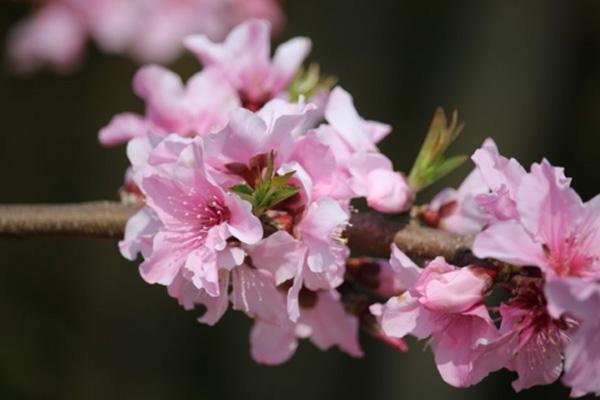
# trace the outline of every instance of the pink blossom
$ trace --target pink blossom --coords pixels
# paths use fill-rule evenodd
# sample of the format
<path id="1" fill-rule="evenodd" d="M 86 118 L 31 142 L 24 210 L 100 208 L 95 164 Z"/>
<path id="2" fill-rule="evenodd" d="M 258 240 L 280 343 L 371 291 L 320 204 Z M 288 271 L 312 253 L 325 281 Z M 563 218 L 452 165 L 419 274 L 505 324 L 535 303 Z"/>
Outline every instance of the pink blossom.
<path id="1" fill-rule="evenodd" d="M 302 104 L 292 105 L 281 100 L 276 100 L 266 105 L 258 114 L 242 108 L 238 108 L 231 112 L 229 122 L 218 134 L 208 136 L 205 141 L 209 157 L 206 161 L 216 169 L 224 171 L 233 164 L 248 165 L 252 158 L 262 154 L 267 154 L 273 150 L 277 153 L 276 164 L 277 168 L 288 161 L 294 146 L 295 139 L 293 133 L 295 128 L 301 124 L 311 106 Z"/>
<path id="2" fill-rule="evenodd" d="M 429 204 L 422 217 L 425 223 L 430 226 L 436 228 L 440 228 L 452 232 L 465 235 L 478 233 L 489 223 L 490 219 L 477 203 L 475 199 L 479 194 L 486 193 L 488 189 L 483 180 L 479 171 L 476 169 L 470 173 L 457 190 L 450 188 L 445 189 L 435 196 Z"/>
<path id="3" fill-rule="evenodd" d="M 565 384 L 573 389 L 572 396 L 578 397 L 588 393 L 600 394 L 600 337 L 598 333 L 600 329 L 600 319 L 597 314 L 600 307 L 600 284 L 576 278 L 565 278 L 561 279 L 552 279 L 547 282 L 544 289 L 548 302 L 548 312 L 556 319 L 568 317 L 576 320 L 577 325 L 570 334 L 570 339 L 566 345 L 564 356 L 565 373 L 562 379 Z"/>
<path id="4" fill-rule="evenodd" d="M 300 294 L 305 288 L 311 291 L 326 290 L 334 289 L 343 282 L 346 261 L 349 251 L 339 237 L 341 229 L 346 225 L 349 217 L 336 201 L 330 198 L 320 198 L 309 206 L 299 223 L 293 228 L 293 235 L 281 230 L 255 245 L 247 247 L 254 266 L 270 271 L 276 279 L 276 284 L 289 284 L 287 291 L 287 308 L 290 319 L 295 322 L 301 317 L 300 300 Z"/>
<path id="5" fill-rule="evenodd" d="M 42 5 L 37 12 L 20 23 L 14 28 L 9 37 L 9 55 L 16 69 L 22 72 L 31 72 L 46 65 L 61 72 L 68 72 L 79 62 L 84 53 L 86 39 L 91 38 L 101 50 L 109 53 L 128 54 L 137 61 L 166 63 L 181 54 L 183 37 L 192 34 L 203 34 L 214 40 L 221 40 L 231 28 L 249 18 L 263 18 L 271 21 L 277 30 L 281 28 L 283 17 L 277 0 L 126 0 L 48 0 Z"/>
<path id="6" fill-rule="evenodd" d="M 269 100 L 281 94 L 290 82 L 310 50 L 311 46 L 310 40 L 306 38 L 295 38 L 283 44 L 276 50 L 272 60 L 270 54 L 270 24 L 264 20 L 251 20 L 236 27 L 228 36 L 224 43 L 216 44 L 205 35 L 196 35 L 187 37 L 184 42 L 187 49 L 197 56 L 205 67 L 213 67 L 223 72 L 238 91 L 243 105 L 253 111 L 258 110 Z"/>
<path id="7" fill-rule="evenodd" d="M 579 378 L 593 369 L 593 358 L 582 358 L 576 353 L 591 344 L 587 329 L 576 325 L 585 323 L 586 319 L 564 307 L 572 289 L 566 282 L 583 282 L 572 286 L 582 290 L 579 308 L 584 309 L 586 295 L 595 284 L 582 280 L 596 280 L 600 275 L 598 245 L 598 222 L 600 197 L 584 203 L 570 186 L 570 179 L 566 178 L 562 169 L 554 167 L 546 160 L 532 166 L 530 173 L 523 173 L 516 163 L 492 154 L 487 159 L 480 153 L 480 161 L 490 174 L 490 181 L 495 180 L 497 200 L 489 203 L 498 211 L 495 216 L 500 220 L 478 235 L 474 244 L 474 252 L 479 257 L 489 257 L 519 266 L 533 266 L 541 269 L 546 279 L 549 308 L 540 283 L 519 284 L 515 297 L 500 308 L 502 319 L 500 347 L 512 350 L 508 355 L 507 368 L 519 372 L 519 379 L 512 385 L 518 390 L 536 385 L 550 383 L 558 379 L 563 369 L 563 356 L 570 361 L 565 366 L 565 382 L 574 388 L 574 393 L 597 391 L 598 386 L 586 385 Z"/>
<path id="8" fill-rule="evenodd" d="M 228 125 L 217 133 L 195 139 L 205 147 L 203 159 L 216 185 L 229 188 L 240 183 L 255 184 L 256 170 L 262 171 L 267 162 L 267 153 L 275 154 L 273 167 L 276 172 L 282 174 L 293 172 L 291 183 L 300 189 L 299 193 L 262 216 L 263 223 L 280 231 L 253 246 L 241 246 L 250 257 L 253 266 L 261 270 L 269 271 L 274 277 L 277 285 L 290 281 L 287 308 L 291 319 L 295 321 L 299 318 L 298 296 L 303 287 L 313 290 L 330 290 L 342 284 L 348 250 L 339 235 L 348 222 L 347 200 L 343 202 L 327 194 L 336 170 L 335 159 L 326 147 L 313 136 L 295 137 L 295 129 L 304 119 L 309 106 L 291 105 L 281 100 L 272 100 L 257 114 L 241 108 L 231 113 Z M 131 141 L 128 149 L 137 149 L 131 154 L 151 162 L 135 170 L 157 169 L 166 175 L 176 174 L 178 170 L 169 166 L 177 158 L 183 157 L 182 148 L 186 148 L 191 140 L 171 135 L 158 144 L 146 155 L 148 147 L 137 148 L 136 141 Z M 273 255 L 260 249 L 273 247 L 277 249 Z M 281 258 L 292 256 L 293 263 Z M 144 178 L 142 185 L 146 184 L 148 178 Z"/>
<path id="9" fill-rule="evenodd" d="M 349 216 L 345 204 L 330 195 L 335 186 L 331 181 L 337 181 L 335 160 L 329 149 L 312 136 L 294 137 L 295 128 L 301 124 L 311 108 L 303 105 L 291 105 L 281 100 L 272 100 L 257 114 L 244 109 L 239 109 L 232 113 L 229 124 L 219 133 L 203 138 L 211 155 L 206 161 L 220 174 L 220 181 L 232 184 L 241 180 L 253 184 L 251 164 L 261 162 L 265 154 L 275 151 L 275 169 L 281 173 L 294 172 L 293 182 L 300 190 L 299 194 L 274 210 L 268 211 L 264 217 L 266 223 L 283 230 L 248 249 L 256 268 L 270 270 L 279 284 L 289 281 L 293 282 L 288 291 L 288 311 L 292 320 L 297 320 L 300 315 L 298 296 L 303 287 L 313 290 L 330 290 L 342 284 L 348 250 L 339 237 L 341 230 L 346 226 Z M 267 252 L 259 250 L 273 247 L 277 249 Z"/>
<path id="10" fill-rule="evenodd" d="M 243 243 L 256 243 L 262 236 L 261 222 L 251 213 L 251 205 L 234 195 L 225 192 L 215 184 L 204 168 L 202 149 L 198 144 L 193 144 L 183 150 L 172 171 L 172 176 L 164 176 L 159 173 L 150 172 L 144 177 L 141 187 L 146 197 L 146 205 L 156 216 L 161 225 L 153 239 L 152 251 L 139 268 L 146 282 L 170 285 L 183 268 L 196 287 L 204 289 L 212 296 L 219 296 L 219 268 L 231 268 L 242 263 L 244 255 L 241 249 L 229 246 L 226 239 L 234 237 Z"/>
<path id="11" fill-rule="evenodd" d="M 383 139 L 391 130 L 390 126 L 379 122 L 363 120 L 355 109 L 351 95 L 340 87 L 335 87 L 331 93 L 325 111 L 325 117 L 329 125 L 321 125 L 316 132 L 320 140 L 332 149 L 342 173 L 347 175 L 350 187 L 356 197 L 366 197 L 369 206 L 377 210 L 390 213 L 406 211 L 411 206 L 414 199 L 414 194 L 403 174 L 394 171 L 391 161 L 377 150 L 376 143 Z"/>
<path id="12" fill-rule="evenodd" d="M 363 353 L 358 342 L 358 319 L 346 312 L 341 302 L 339 293 L 334 290 L 313 292 L 302 290 L 301 297 L 302 311 L 297 323 L 288 322 L 287 324 L 277 325 L 258 320 L 252 329 L 250 339 L 252 356 L 257 362 L 270 365 L 275 365 L 286 361 L 292 356 L 298 346 L 298 339 L 309 338 L 320 350 L 326 350 L 334 346 L 339 348 L 354 357 L 361 357 Z"/>
<path id="13" fill-rule="evenodd" d="M 446 263 L 441 257 L 429 262 L 422 271 L 399 250 L 393 249 L 392 260 L 407 283 L 411 282 L 409 290 L 400 296 L 391 298 L 383 307 L 376 305 L 371 307 L 371 311 L 380 319 L 383 330 L 389 336 L 401 338 L 409 334 L 421 339 L 429 337 L 438 369 L 444 380 L 453 386 L 464 387 L 477 383 L 491 372 L 502 367 L 500 363 L 486 354 L 486 345 L 500 337 L 483 302 L 484 294 L 490 286 L 489 280 L 471 268 L 457 268 Z"/>
<path id="14" fill-rule="evenodd" d="M 500 305 L 500 313 L 502 320 L 500 331 L 502 336 L 488 347 L 488 355 L 499 360 L 504 360 L 505 367 L 518 373 L 519 377 L 513 383 L 513 387 L 517 392 L 537 385 L 549 384 L 557 380 L 562 372 L 563 366 L 562 354 L 565 346 L 569 339 L 568 332 L 573 323 L 565 319 L 554 319 L 548 314 L 545 299 L 539 283 L 533 280 L 529 283 L 525 278 L 524 282 L 519 283 L 514 296 L 508 303 Z"/>
<path id="15" fill-rule="evenodd" d="M 545 159 L 542 163 L 533 165 L 530 172 L 522 180 L 515 197 L 516 207 L 519 216 L 517 220 L 502 221 L 494 224 L 477 236 L 474 245 L 474 252 L 479 257 L 489 257 L 522 266 L 538 266 L 548 277 L 559 276 L 572 276 L 598 279 L 600 271 L 598 243 L 600 198 L 598 197 L 584 204 L 574 190 L 569 186 L 570 180 L 565 177 L 562 169 L 551 166 Z"/>
<path id="16" fill-rule="evenodd" d="M 141 116 L 130 113 L 119 114 L 104 128 L 99 132 L 99 139 L 103 145 L 113 145 L 139 137 L 144 137 L 150 132 L 163 136 L 173 132 L 185 137 L 200 136 L 216 132 L 225 126 L 228 121 L 228 113 L 239 105 L 237 95 L 219 71 L 212 69 L 207 69 L 196 74 L 184 85 L 179 77 L 174 73 L 160 66 L 147 66 L 140 69 L 137 73 L 134 80 L 135 93 L 146 101 L 146 116 Z"/>

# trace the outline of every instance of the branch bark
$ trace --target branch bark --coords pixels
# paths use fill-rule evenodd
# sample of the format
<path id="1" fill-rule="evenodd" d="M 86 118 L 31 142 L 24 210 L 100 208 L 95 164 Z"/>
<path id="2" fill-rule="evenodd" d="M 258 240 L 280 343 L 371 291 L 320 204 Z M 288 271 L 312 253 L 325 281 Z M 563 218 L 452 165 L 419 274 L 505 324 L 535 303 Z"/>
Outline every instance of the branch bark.
<path id="1" fill-rule="evenodd" d="M 0 237 L 42 237 L 46 236 L 65 237 L 114 238 L 122 238 L 127 220 L 138 210 L 134 207 L 127 206 L 117 202 L 100 201 L 84 203 L 57 205 L 53 204 L 19 205 L 0 205 Z"/>
<path id="2" fill-rule="evenodd" d="M 133 206 L 124 205 L 117 202 L 100 201 L 87 203 L 56 205 L 51 204 L 29 205 L 0 205 L 0 237 L 53 237 L 118 238 L 123 237 L 126 221 L 139 209 Z M 409 256 L 429 259 L 438 256 L 442 256 L 458 265 L 465 264 L 471 256 L 470 250 L 472 238 L 426 227 L 404 224 L 379 213 L 370 212 L 353 215 L 346 233 L 351 248 L 356 251 L 371 255 L 385 257 L 389 256 L 391 243 L 394 243 Z"/>

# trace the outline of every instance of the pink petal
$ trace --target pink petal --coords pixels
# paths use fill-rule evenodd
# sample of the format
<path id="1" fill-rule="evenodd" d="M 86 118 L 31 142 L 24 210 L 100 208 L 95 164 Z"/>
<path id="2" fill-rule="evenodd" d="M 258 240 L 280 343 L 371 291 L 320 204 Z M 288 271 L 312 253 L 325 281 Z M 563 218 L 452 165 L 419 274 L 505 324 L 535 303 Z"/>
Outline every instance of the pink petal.
<path id="1" fill-rule="evenodd" d="M 302 255 L 305 250 L 302 249 L 300 242 L 295 239 L 285 231 L 278 231 L 252 246 L 248 246 L 248 252 L 255 267 L 259 269 L 264 269 L 270 272 L 275 277 L 275 281 L 277 285 L 289 280 L 293 279 L 297 272 L 303 265 L 303 260 Z"/>
<path id="2" fill-rule="evenodd" d="M 395 274 L 403 285 L 405 290 L 406 290 L 414 285 L 422 271 L 413 261 L 394 244 L 391 252 L 390 264 Z"/>
<path id="3" fill-rule="evenodd" d="M 176 163 L 184 149 L 192 143 L 191 139 L 185 138 L 177 134 L 172 134 L 163 139 L 152 150 L 150 154 L 146 156 L 148 163 L 155 165 L 171 163 Z"/>
<path id="4" fill-rule="evenodd" d="M 252 269 L 246 266 L 241 266 L 235 268 L 232 272 L 232 300 L 233 308 L 244 312 L 253 319 L 258 319 L 265 322 L 280 325 L 287 322 L 288 318 L 284 296 L 277 288 L 273 276 L 265 270 Z"/>
<path id="5" fill-rule="evenodd" d="M 279 326 L 271 324 L 259 320 L 255 322 L 250 335 L 251 354 L 253 359 L 259 363 L 269 365 L 275 365 L 280 364 L 290 359 L 296 350 L 298 343 L 294 332 L 293 325 L 287 326 Z"/>
<path id="6" fill-rule="evenodd" d="M 160 224 L 148 208 L 144 208 L 128 220 L 125 230 L 125 235 L 123 240 L 119 242 L 119 248 L 122 255 L 126 258 L 131 261 L 135 260 L 140 251 L 146 257 L 150 256 L 152 249 L 152 239 L 160 227 Z"/>
<path id="7" fill-rule="evenodd" d="M 330 198 L 323 197 L 310 205 L 303 219 L 298 226 L 298 230 L 302 232 L 302 240 L 309 248 L 307 259 L 307 264 L 313 272 L 322 272 L 332 264 L 338 262 L 337 253 L 333 243 L 334 237 L 340 228 L 344 227 L 348 220 L 349 216 L 341 207 L 338 202 Z"/>
<path id="8" fill-rule="evenodd" d="M 168 288 L 169 295 L 177 299 L 180 305 L 187 310 L 193 310 L 197 304 L 201 304 L 206 307 L 206 311 L 203 316 L 198 319 L 199 322 L 204 323 L 211 326 L 217 323 L 227 310 L 229 302 L 229 296 L 227 291 L 229 284 L 229 274 L 221 274 L 219 296 L 215 297 L 208 295 L 203 289 L 199 289 L 180 274 Z"/>
<path id="9" fill-rule="evenodd" d="M 600 308 L 600 285 L 592 281 L 575 278 L 553 278 L 546 281 L 544 288 L 544 292 L 548 302 L 548 309 L 551 315 L 555 318 L 559 318 L 566 313 L 576 317 L 581 320 L 592 320 L 596 319 Z"/>
<path id="10" fill-rule="evenodd" d="M 318 292 L 317 304 L 314 307 L 304 310 L 300 319 L 299 323 L 309 325 L 312 329 L 311 341 L 322 350 L 326 350 L 333 346 L 337 346 L 347 353 L 355 357 L 362 357 L 363 353 L 358 342 L 358 331 L 359 325 L 357 317 L 349 315 L 340 301 L 340 296 L 336 291 Z"/>
<path id="11" fill-rule="evenodd" d="M 393 337 L 402 338 L 409 334 L 421 339 L 428 337 L 434 329 L 433 314 L 420 305 L 420 303 L 407 292 L 401 296 L 390 298 L 383 308 L 383 313 L 380 320 L 382 328 L 386 335 Z M 374 312 L 380 311 L 375 307 Z"/>
<path id="12" fill-rule="evenodd" d="M 600 393 L 600 335 L 598 335 L 600 328 L 600 324 L 597 317 L 592 321 L 583 321 L 583 325 L 575 332 L 565 350 L 565 373 L 563 376 L 563 383 L 573 388 L 575 392 L 596 394 Z"/>
<path id="13" fill-rule="evenodd" d="M 179 76 L 173 72 L 167 69 L 157 65 L 150 65 L 141 68 L 135 75 L 133 84 L 135 93 L 145 100 L 147 108 L 147 116 L 154 124 L 162 128 L 166 133 L 177 132 L 179 127 L 186 122 L 182 107 L 182 103 L 184 96 L 184 85 Z"/>
<path id="14" fill-rule="evenodd" d="M 373 143 L 378 143 L 386 137 L 392 131 L 392 127 L 390 125 L 375 121 L 363 121 L 363 127 L 367 133 Z"/>
<path id="15" fill-rule="evenodd" d="M 512 197 L 514 197 L 519 186 L 526 173 L 525 169 L 513 158 L 507 159 L 499 154 L 496 144 L 489 138 L 480 149 L 476 150 L 472 158 L 487 185 L 494 191 L 503 186 L 508 188 Z"/>
<path id="16" fill-rule="evenodd" d="M 192 282 L 197 288 L 205 290 L 207 294 L 213 297 L 218 297 L 222 294 L 220 293 L 219 274 L 219 268 L 217 264 L 217 252 L 203 247 L 199 247 L 190 251 L 185 263 L 186 274 L 189 275 Z"/>
<path id="17" fill-rule="evenodd" d="M 306 135 L 297 140 L 294 146 L 290 159 L 298 162 L 310 176 L 311 183 L 313 187 L 313 193 L 316 197 L 320 195 L 324 196 L 335 193 L 339 180 L 344 179 L 336 173 L 337 165 L 335 157 L 330 148 L 319 141 L 315 135 Z"/>
<path id="18" fill-rule="evenodd" d="M 565 349 L 565 373 L 563 377 L 563 382 L 573 388 L 574 393 L 581 395 L 600 392 L 600 337 L 598 333 L 600 329 L 600 320 L 597 315 L 600 307 L 600 284 L 582 279 L 572 278 L 555 278 L 547 281 L 545 285 L 545 292 L 548 302 L 548 311 L 555 318 L 565 317 L 577 319 L 578 325 L 573 331 Z"/>
<path id="19" fill-rule="evenodd" d="M 206 68 L 191 77 L 186 86 L 185 107 L 189 120 L 191 134 L 199 136 L 204 136 L 218 131 L 225 127 L 229 119 L 229 113 L 241 105 L 237 92 L 221 71 L 215 68 Z M 180 134 L 186 134 L 186 132 L 180 132 Z M 207 93 L 212 94 L 207 97 Z"/>
<path id="20" fill-rule="evenodd" d="M 337 87 L 331 92 L 325 113 L 326 119 L 355 151 L 362 150 L 377 150 L 368 132 L 364 128 L 363 121 L 356 110 L 354 106 L 352 98 L 349 93 L 344 90 L 341 87 Z"/>
<path id="21" fill-rule="evenodd" d="M 541 245 L 534 242 L 531 237 L 518 222 L 512 221 L 505 221 L 494 224 L 485 230 L 476 237 L 473 247 L 474 254 L 478 257 L 483 258 L 492 258 L 504 261 L 521 266 L 538 266 L 542 268 L 547 268 L 547 262 Z"/>
<path id="22" fill-rule="evenodd" d="M 234 195 L 229 194 L 225 196 L 225 203 L 230 213 L 229 221 L 227 223 L 229 231 L 232 235 L 243 243 L 250 244 L 254 244 L 261 240 L 263 236 L 263 230 L 261 221 L 257 217 L 252 214 L 252 205 L 248 202 Z"/>
<path id="23" fill-rule="evenodd" d="M 412 206 L 414 198 L 414 193 L 407 180 L 401 173 L 383 169 L 377 169 L 369 173 L 367 180 L 367 192 L 366 196 L 368 205 L 378 211 L 385 213 L 400 213 L 406 211 Z"/>
<path id="24" fill-rule="evenodd" d="M 111 146 L 129 141 L 131 139 L 136 137 L 143 136 L 147 133 L 148 126 L 144 118 L 135 113 L 122 113 L 113 117 L 109 124 L 100 130 L 99 135 L 99 140 L 102 145 L 107 146 Z"/>
<path id="25" fill-rule="evenodd" d="M 517 206 L 524 227 L 533 234 L 535 238 L 548 246 L 552 252 L 560 252 L 570 234 L 576 233 L 573 231 L 584 211 L 584 205 L 575 191 L 569 187 L 570 180 L 565 177 L 562 170 L 554 167 L 544 159 L 541 164 L 534 164 L 531 169 L 531 173 L 524 178 L 517 194 Z"/>
<path id="26" fill-rule="evenodd" d="M 485 345 L 499 338 L 499 335 L 489 316 L 485 306 L 479 306 L 469 314 L 448 316 L 448 322 L 442 331 L 434 333 L 432 340 L 432 348 L 438 370 L 445 382 L 456 387 L 467 387 L 476 384 L 492 372 L 502 367 L 504 360 L 497 360 L 497 363 L 484 356 Z"/>
<path id="27" fill-rule="evenodd" d="M 212 165 L 219 167 L 225 164 L 235 162 L 247 164 L 250 159 L 255 156 L 272 150 L 264 146 L 268 139 L 267 127 L 264 121 L 260 117 L 253 113 L 242 108 L 239 108 L 231 112 L 228 125 L 216 135 L 210 135 L 204 138 L 207 161 Z"/>
<path id="28" fill-rule="evenodd" d="M 162 232 L 160 232 L 154 236 L 153 247 L 153 252 L 140 266 L 140 273 L 145 281 L 152 284 L 157 283 L 163 285 L 170 285 L 177 275 L 184 264 L 190 250 L 185 240 L 180 236 Z"/>
<path id="29" fill-rule="evenodd" d="M 299 294 L 303 286 L 304 278 L 304 267 L 298 269 L 294 278 L 292 285 L 288 291 L 287 298 L 287 310 L 289 317 L 291 321 L 296 322 L 300 316 Z M 304 253 L 301 259 L 303 260 L 302 264 L 304 264 L 304 258 L 305 256 Z"/>
<path id="30" fill-rule="evenodd" d="M 423 298 L 419 300 L 430 310 L 452 314 L 462 313 L 483 302 L 483 294 L 490 285 L 484 278 L 476 274 L 468 268 L 461 268 L 454 271 L 444 273 L 435 278 L 430 280 L 424 284 L 424 289 Z"/>
<path id="31" fill-rule="evenodd" d="M 306 38 L 298 37 L 290 40 L 280 45 L 276 50 L 273 59 L 273 71 L 271 89 L 273 93 L 277 93 L 285 89 L 292 79 L 300 67 L 310 51 L 312 45 L 310 39 Z"/>
<path id="32" fill-rule="evenodd" d="M 516 392 L 535 386 L 551 384 L 559 378 L 563 370 L 562 351 L 562 347 L 548 343 L 544 343 L 544 338 L 540 338 L 539 340 L 531 339 L 521 348 L 513 360 L 510 368 L 518 372 L 519 376 L 517 380 L 513 381 L 512 385 Z"/>

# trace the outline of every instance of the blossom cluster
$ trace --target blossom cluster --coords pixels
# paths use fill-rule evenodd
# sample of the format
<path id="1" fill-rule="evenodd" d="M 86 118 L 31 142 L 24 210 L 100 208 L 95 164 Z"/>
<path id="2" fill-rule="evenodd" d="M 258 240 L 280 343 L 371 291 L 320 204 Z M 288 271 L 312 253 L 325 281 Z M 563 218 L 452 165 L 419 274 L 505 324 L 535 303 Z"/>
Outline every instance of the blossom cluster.
<path id="1" fill-rule="evenodd" d="M 185 83 L 175 73 L 156 65 L 142 67 L 134 78 L 134 91 L 146 102 L 144 114 L 119 113 L 99 134 L 100 142 L 108 146 L 126 142 L 130 165 L 122 192 L 123 200 L 143 206 L 129 222 L 119 250 L 131 261 L 141 254 L 140 272 L 145 282 L 162 285 L 186 310 L 201 305 L 207 310 L 198 321 L 213 326 L 230 307 L 255 320 L 250 336 L 252 358 L 261 363 L 278 364 L 292 357 L 300 338 L 308 338 L 321 350 L 336 346 L 354 357 L 362 355 L 357 333 L 360 327 L 399 350 L 407 350 L 403 338 L 409 335 L 429 341 L 441 377 L 452 386 L 464 387 L 476 384 L 492 372 L 504 368 L 518 373 L 515 390 L 551 383 L 561 378 L 575 396 L 600 392 L 600 345 L 598 341 L 600 294 L 600 196 L 585 203 L 570 186 L 563 170 L 544 160 L 527 170 L 515 160 L 502 157 L 490 138 L 471 156 L 476 168 L 458 189 L 445 189 L 426 206 L 414 206 L 416 193 L 464 161 L 459 157 L 447 159 L 442 154 L 462 128 L 455 114 L 449 125 L 442 111 L 437 112 L 423 147 L 408 178 L 394 169 L 390 160 L 378 150 L 377 143 L 392 131 L 389 125 L 361 118 L 348 91 L 321 77 L 316 69 L 301 67 L 312 46 L 308 38 L 294 38 L 280 45 L 271 57 L 269 22 L 254 19 L 236 27 L 221 44 L 204 35 L 187 36 L 183 44 L 204 66 Z M 351 256 L 344 236 L 357 198 L 364 198 L 369 207 L 388 214 L 410 213 L 417 224 L 475 237 L 468 265 L 454 265 L 442 257 L 423 261 L 422 268 L 396 247 L 392 247 L 390 261 Z"/>
<path id="2" fill-rule="evenodd" d="M 141 68 L 134 78 L 134 90 L 146 102 L 145 114 L 124 113 L 116 116 L 99 134 L 100 141 L 107 146 L 126 142 L 131 165 L 122 193 L 124 200 L 143 203 L 144 207 L 129 222 L 120 248 L 123 255 L 132 260 L 142 253 L 141 276 L 148 282 L 166 286 L 169 294 L 188 310 L 200 305 L 207 309 L 199 322 L 214 325 L 230 307 L 245 313 L 255 321 L 250 337 L 252 358 L 262 363 L 275 364 L 285 361 L 294 353 L 299 338 L 308 338 L 322 350 L 335 346 L 356 357 L 363 354 L 357 339 L 361 316 L 348 310 L 339 290 L 344 281 L 349 250 L 342 234 L 349 222 L 352 200 L 363 196 L 371 207 L 383 212 L 404 212 L 411 207 L 414 195 L 405 176 L 393 169 L 391 161 L 379 152 L 376 144 L 392 130 L 389 125 L 363 119 L 356 110 L 350 93 L 315 76 L 314 68 L 305 71 L 300 68 L 312 45 L 307 38 L 294 38 L 278 47 L 271 57 L 269 22 L 253 19 L 235 28 L 222 43 L 215 43 L 203 34 L 186 37 L 185 46 L 198 57 L 204 68 L 185 83 L 174 73 L 155 64 Z"/>
<path id="3" fill-rule="evenodd" d="M 571 182 L 562 168 L 552 166 L 547 160 L 533 164 L 528 172 L 515 160 L 500 155 L 494 142 L 488 139 L 472 156 L 476 168 L 458 190 L 448 189 L 439 194 L 421 214 L 422 220 L 431 226 L 475 237 L 473 251 L 478 260 L 460 269 L 441 258 L 428 261 L 422 270 L 396 248 L 391 261 L 396 273 L 409 288 L 399 296 L 390 298 L 385 305 L 375 304 L 370 309 L 378 317 L 386 334 L 401 338 L 409 334 L 420 339 L 428 338 L 441 376 L 449 384 L 460 387 L 476 384 L 491 372 L 503 368 L 516 372 L 519 378 L 513 382 L 513 388 L 518 391 L 537 385 L 551 384 L 562 376 L 563 383 L 572 388 L 572 396 L 577 397 L 590 393 L 600 395 L 600 348 L 598 340 L 600 292 L 600 195 L 585 203 L 570 186 Z M 490 296 L 498 290 L 503 291 L 506 300 L 490 306 Z"/>
<path id="4" fill-rule="evenodd" d="M 181 41 L 187 34 L 202 33 L 214 39 L 222 39 L 232 27 L 249 18 L 267 18 L 279 29 L 284 21 L 278 0 L 32 0 L 36 11 L 13 27 L 8 40 L 8 56 L 15 69 L 23 73 L 28 73 L 45 66 L 60 72 L 68 72 L 76 66 L 84 55 L 86 42 L 89 37 L 103 52 L 126 54 L 141 62 L 169 62 L 181 53 Z"/>

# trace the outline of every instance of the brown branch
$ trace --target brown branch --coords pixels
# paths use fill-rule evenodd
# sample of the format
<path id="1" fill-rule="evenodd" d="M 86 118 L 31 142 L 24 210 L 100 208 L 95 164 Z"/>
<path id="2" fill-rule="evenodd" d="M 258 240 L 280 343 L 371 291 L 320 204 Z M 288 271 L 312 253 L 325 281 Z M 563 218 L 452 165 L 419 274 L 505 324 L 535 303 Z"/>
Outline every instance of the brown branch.
<path id="1" fill-rule="evenodd" d="M 42 237 L 53 236 L 107 238 L 122 238 L 127 220 L 137 211 L 136 207 L 124 205 L 117 202 L 100 201 L 87 203 L 58 205 L 0 205 L 0 237 Z M 427 258 L 442 256 L 458 264 L 465 264 L 460 261 L 470 256 L 469 249 L 472 243 L 472 238 L 452 234 L 444 231 L 423 227 L 403 224 L 387 216 L 376 213 L 360 213 L 352 216 L 351 225 L 346 232 L 350 246 L 353 250 L 371 255 L 386 257 L 389 255 L 391 243 L 395 243 L 399 248 L 412 257 Z"/>
<path id="2" fill-rule="evenodd" d="M 56 236 L 106 238 L 119 238 L 123 236 L 125 225 L 128 219 L 135 213 L 137 209 L 117 202 L 100 201 L 87 203 L 56 205 L 52 204 L 26 205 L 0 205 L 0 237 L 23 237 Z"/>
<path id="3" fill-rule="evenodd" d="M 346 231 L 350 247 L 354 250 L 370 255 L 389 257 L 391 243 L 395 243 L 403 252 L 412 257 L 430 259 L 440 256 L 457 265 L 466 265 L 475 259 L 470 250 L 473 238 L 469 236 L 461 236 L 446 231 L 408 224 L 393 219 L 387 215 L 373 212 L 354 214 L 351 219 L 352 226 Z"/>

